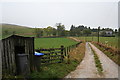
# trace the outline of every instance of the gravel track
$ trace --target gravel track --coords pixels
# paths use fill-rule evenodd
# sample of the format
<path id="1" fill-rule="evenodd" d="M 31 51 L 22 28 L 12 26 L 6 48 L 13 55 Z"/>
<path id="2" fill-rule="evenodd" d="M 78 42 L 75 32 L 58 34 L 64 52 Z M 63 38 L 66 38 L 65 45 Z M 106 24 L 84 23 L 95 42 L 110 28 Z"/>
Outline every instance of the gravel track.
<path id="1" fill-rule="evenodd" d="M 68 74 L 65 78 L 80 78 L 84 79 L 91 78 L 104 78 L 108 79 L 109 77 L 109 79 L 112 78 L 112 79 L 117 78 L 118 80 L 118 67 L 120 70 L 120 67 L 108 57 L 101 51 L 92 44 L 87 42 L 86 45 L 85 57 L 83 59 L 81 63 L 77 66 L 76 70 L 75 70 Z M 94 55 L 89 45 L 90 44 L 92 48 L 95 52 L 99 58 L 99 59 L 102 64 L 101 64 L 103 68 L 103 74 L 101 75 L 99 75 L 96 67 L 95 66 Z"/>
<path id="2" fill-rule="evenodd" d="M 79 64 L 81 65 L 78 65 L 75 71 L 73 71 L 64 78 L 98 78 L 97 71 L 96 67 L 95 66 L 94 56 L 88 43 L 86 43 L 86 49 L 85 56 L 81 63 Z"/>
<path id="3" fill-rule="evenodd" d="M 101 51 L 93 45 L 94 44 L 89 43 L 98 56 L 100 61 L 102 64 L 101 64 L 103 68 L 104 79 L 105 78 L 118 78 L 118 65 L 114 62 Z"/>

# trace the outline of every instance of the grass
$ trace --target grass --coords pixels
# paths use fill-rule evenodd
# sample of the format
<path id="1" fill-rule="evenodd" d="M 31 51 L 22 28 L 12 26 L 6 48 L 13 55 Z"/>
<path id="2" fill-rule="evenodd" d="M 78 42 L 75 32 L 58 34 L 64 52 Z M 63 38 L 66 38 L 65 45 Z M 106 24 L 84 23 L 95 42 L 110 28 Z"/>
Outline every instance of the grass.
<path id="1" fill-rule="evenodd" d="M 11 24 L 2 24 L 2 27 L 1 25 L 3 33 L 5 30 L 9 30 L 7 31 L 11 33 L 14 31 L 16 31 L 18 33 L 27 33 L 25 32 L 29 33 L 33 32 L 33 28 L 28 27 L 24 26 L 15 25 Z"/>
<path id="2" fill-rule="evenodd" d="M 2 35 L 3 33 L 2 37 L 3 38 L 5 38 L 13 34 L 13 31 L 15 31 L 15 34 L 27 36 L 29 37 L 30 36 L 35 36 L 33 35 L 34 29 L 33 28 L 25 27 L 26 26 L 21 26 L 10 24 L 2 24 L 2 27 L 0 24 L 0 28 L 2 28 Z M 8 31 L 8 34 L 6 34 L 3 32 Z"/>
<path id="3" fill-rule="evenodd" d="M 39 72 L 33 72 L 30 76 L 33 78 L 49 78 L 47 79 L 52 78 L 62 78 L 66 76 L 67 74 L 74 70 L 79 63 L 79 62 L 75 60 L 71 60 L 70 62 L 72 63 L 68 64 L 64 63 L 66 62 L 56 64 L 46 65 L 48 66 L 43 66 L 41 67 L 41 71 Z"/>
<path id="4" fill-rule="evenodd" d="M 118 37 L 100 37 L 100 43 L 103 43 L 109 46 L 111 46 L 115 48 L 118 48 Z M 80 40 L 90 41 L 94 41 L 97 42 L 98 40 L 98 38 L 96 37 L 91 38 L 93 37 L 79 37 Z"/>
<path id="5" fill-rule="evenodd" d="M 35 38 L 35 49 L 40 48 L 58 48 L 62 45 L 64 45 L 64 47 L 66 47 L 77 43 L 77 42 L 67 38 Z"/>
<path id="6" fill-rule="evenodd" d="M 103 69 L 100 60 L 99 60 L 99 57 L 97 56 L 96 52 L 93 50 L 93 48 L 90 46 L 92 51 L 94 55 L 95 64 L 97 68 L 97 70 L 99 74 L 102 74 Z M 90 44 L 89 44 L 90 45 Z"/>
<path id="7" fill-rule="evenodd" d="M 70 55 L 70 59 L 75 59 L 80 62 L 81 62 L 84 56 L 85 50 L 85 42 L 82 43 L 75 49 L 69 53 Z"/>
<path id="8" fill-rule="evenodd" d="M 70 54 L 70 58 L 69 59 L 70 63 L 67 63 L 67 59 L 65 58 L 64 57 L 64 62 L 62 63 L 53 64 L 45 66 L 41 66 L 41 71 L 39 72 L 34 72 L 31 74 L 30 75 L 31 78 L 36 80 L 37 79 L 38 80 L 39 79 L 43 80 L 41 79 L 44 78 L 47 80 L 51 80 L 52 79 L 53 80 L 57 78 L 64 78 L 67 74 L 76 69 L 77 65 L 81 62 L 84 56 L 85 50 L 85 43 L 81 43 L 78 47 L 72 50 L 69 54 Z"/>

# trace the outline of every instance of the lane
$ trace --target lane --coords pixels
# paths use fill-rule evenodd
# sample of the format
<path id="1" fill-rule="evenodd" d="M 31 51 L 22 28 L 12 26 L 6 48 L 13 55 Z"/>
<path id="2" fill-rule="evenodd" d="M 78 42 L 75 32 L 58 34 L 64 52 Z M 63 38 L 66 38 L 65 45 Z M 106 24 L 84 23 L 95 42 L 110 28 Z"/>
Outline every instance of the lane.
<path id="1" fill-rule="evenodd" d="M 103 68 L 104 79 L 105 78 L 118 78 L 118 65 L 115 63 L 101 51 L 93 45 L 94 44 L 89 43 L 98 56 L 100 61 L 102 64 L 101 64 Z"/>
<path id="2" fill-rule="evenodd" d="M 81 63 L 79 64 L 81 65 L 78 65 L 75 71 L 73 71 L 64 78 L 98 78 L 99 77 L 97 73 L 97 70 L 95 66 L 94 56 L 88 43 L 86 43 L 86 49 L 85 56 Z"/>

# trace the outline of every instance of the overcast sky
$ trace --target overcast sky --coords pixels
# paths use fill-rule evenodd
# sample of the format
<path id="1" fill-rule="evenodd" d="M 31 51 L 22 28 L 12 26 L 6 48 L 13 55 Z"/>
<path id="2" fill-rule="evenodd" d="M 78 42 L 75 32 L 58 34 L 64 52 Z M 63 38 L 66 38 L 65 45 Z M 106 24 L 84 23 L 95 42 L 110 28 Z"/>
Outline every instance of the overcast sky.
<path id="1" fill-rule="evenodd" d="M 81 0 L 43 0 L 39 1 L 35 0 L 34 1 L 30 0 L 22 1 L 18 0 L 17 2 L 13 0 L 4 0 L 2 3 L 2 23 L 6 23 L 15 24 L 32 27 L 39 27 L 41 28 L 49 26 L 55 27 L 56 22 L 57 23 L 61 23 L 64 24 L 67 30 L 69 30 L 72 24 L 77 26 L 80 25 L 84 25 L 89 27 L 96 28 L 99 26 L 104 27 L 114 28 L 118 28 L 118 0 L 97 0 L 87 0 L 89 1 L 83 0 L 85 1 Z"/>

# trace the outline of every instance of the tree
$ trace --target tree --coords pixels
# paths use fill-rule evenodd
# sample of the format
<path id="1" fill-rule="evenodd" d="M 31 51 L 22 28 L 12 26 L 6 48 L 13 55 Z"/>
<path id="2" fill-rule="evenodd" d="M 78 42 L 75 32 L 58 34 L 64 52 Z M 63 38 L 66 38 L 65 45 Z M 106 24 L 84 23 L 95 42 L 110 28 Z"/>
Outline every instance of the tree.
<path id="1" fill-rule="evenodd" d="M 76 27 L 73 25 L 71 25 L 70 34 L 72 36 L 82 36 L 83 34 L 83 30 L 87 29 L 87 26 L 84 27 L 83 25 L 78 25 L 80 26 Z M 90 27 L 89 28 L 90 30 Z"/>
<path id="2" fill-rule="evenodd" d="M 77 26 L 75 30 L 76 36 L 78 36 L 82 35 L 81 31 L 82 30 L 78 27 Z"/>
<path id="3" fill-rule="evenodd" d="M 87 28 L 90 29 L 90 27 Z"/>
<path id="4" fill-rule="evenodd" d="M 61 32 L 60 36 L 65 36 L 65 26 L 63 24 L 61 27 Z"/>
<path id="5" fill-rule="evenodd" d="M 54 29 L 50 26 L 49 26 L 46 28 L 47 32 L 46 30 L 47 36 L 52 36 L 53 30 Z"/>
<path id="6" fill-rule="evenodd" d="M 65 26 L 60 23 L 57 25 L 57 32 L 58 36 L 65 36 Z"/>
<path id="7" fill-rule="evenodd" d="M 89 29 L 84 29 L 83 32 L 84 35 L 89 36 L 87 35 L 91 34 L 91 30 Z"/>
<path id="8" fill-rule="evenodd" d="M 57 31 L 54 27 L 53 30 L 52 35 L 55 36 L 56 36 L 57 32 Z"/>
<path id="9" fill-rule="evenodd" d="M 37 38 L 41 37 L 42 35 L 43 37 L 43 30 L 40 28 L 35 28 L 35 33 Z"/>
<path id="10" fill-rule="evenodd" d="M 115 29 L 115 33 L 117 33 L 117 29 Z"/>
<path id="11" fill-rule="evenodd" d="M 103 31 L 101 31 L 100 36 L 104 37 L 106 34 L 105 30 Z"/>
<path id="12" fill-rule="evenodd" d="M 86 29 L 83 25 L 79 25 L 78 28 L 81 32 L 83 30 Z"/>
<path id="13" fill-rule="evenodd" d="M 71 25 L 70 34 L 71 36 L 75 36 L 75 26 L 73 25 Z"/>

